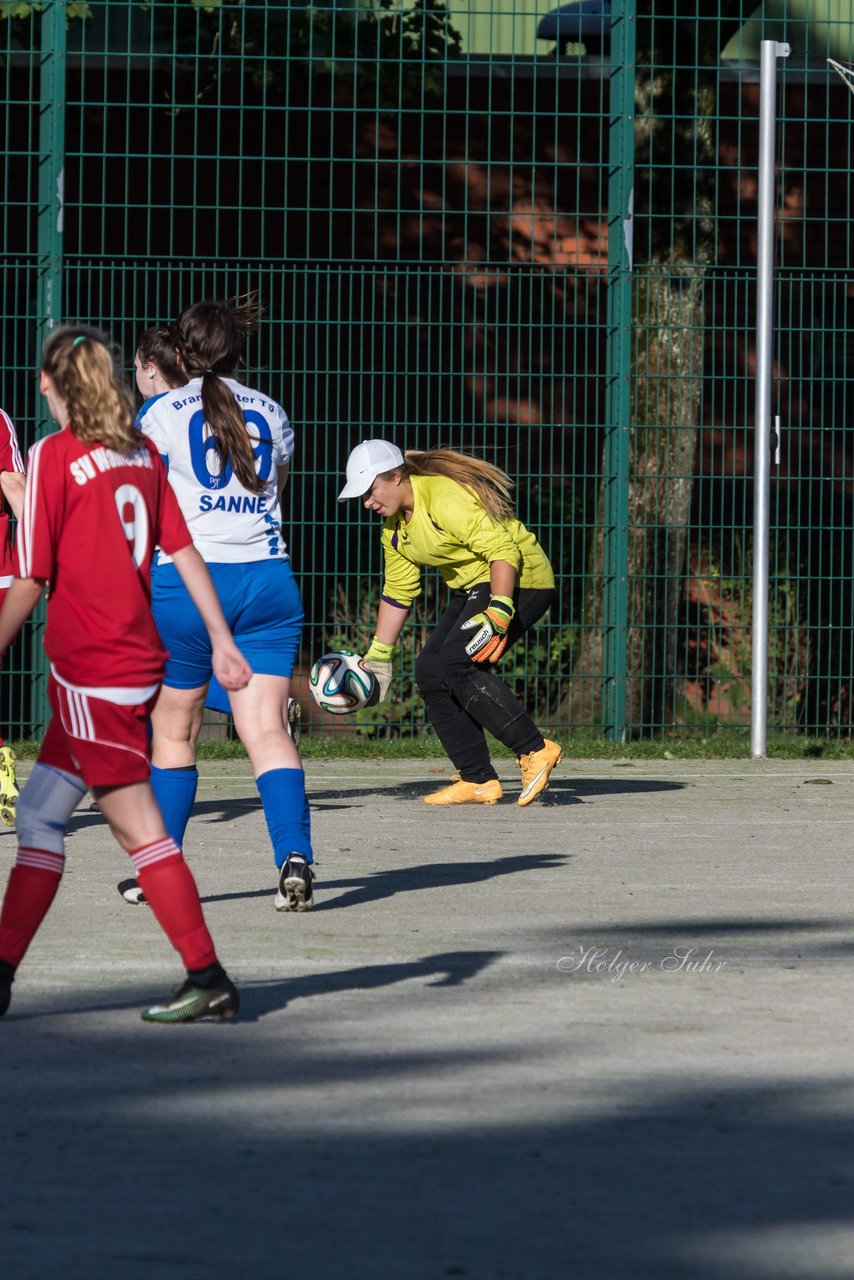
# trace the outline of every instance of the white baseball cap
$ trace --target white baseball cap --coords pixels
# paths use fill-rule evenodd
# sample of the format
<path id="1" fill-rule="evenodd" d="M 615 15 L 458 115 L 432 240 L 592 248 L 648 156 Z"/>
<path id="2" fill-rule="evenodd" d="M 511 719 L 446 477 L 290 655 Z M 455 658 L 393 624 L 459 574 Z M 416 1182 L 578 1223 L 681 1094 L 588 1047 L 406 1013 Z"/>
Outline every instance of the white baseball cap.
<path id="1" fill-rule="evenodd" d="M 362 442 L 353 449 L 348 458 L 346 466 L 346 485 L 339 495 L 338 502 L 367 493 L 377 476 L 382 473 L 404 465 L 404 456 L 396 445 L 381 439 L 372 439 Z"/>

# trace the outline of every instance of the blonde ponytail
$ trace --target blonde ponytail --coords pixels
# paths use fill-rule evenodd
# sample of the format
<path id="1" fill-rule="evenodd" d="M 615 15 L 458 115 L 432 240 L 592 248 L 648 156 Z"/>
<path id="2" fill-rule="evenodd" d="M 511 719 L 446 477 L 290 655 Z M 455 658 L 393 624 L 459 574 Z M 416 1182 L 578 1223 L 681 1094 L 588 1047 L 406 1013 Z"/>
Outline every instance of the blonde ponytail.
<path id="1" fill-rule="evenodd" d="M 99 330 L 83 326 L 63 326 L 51 332 L 44 346 L 42 368 L 51 380 L 59 397 L 66 402 L 72 432 L 81 442 L 102 444 L 127 456 L 140 446 L 142 437 L 134 425 L 134 407 L 130 390 L 120 374 L 115 351 L 106 335 Z"/>

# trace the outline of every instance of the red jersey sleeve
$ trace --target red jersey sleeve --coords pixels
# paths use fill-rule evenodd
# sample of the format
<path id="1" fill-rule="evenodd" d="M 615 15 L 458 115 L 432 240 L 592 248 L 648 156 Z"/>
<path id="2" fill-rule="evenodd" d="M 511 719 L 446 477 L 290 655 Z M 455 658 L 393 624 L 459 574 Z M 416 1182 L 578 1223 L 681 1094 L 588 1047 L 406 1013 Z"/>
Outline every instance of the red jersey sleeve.
<path id="1" fill-rule="evenodd" d="M 55 464 L 55 449 L 51 448 L 51 440 L 57 437 L 48 437 L 34 444 L 28 455 L 27 478 L 22 515 L 19 525 L 17 546 L 21 576 L 49 581 L 53 577 L 59 535 L 63 525 L 64 486 Z"/>
<path id="2" fill-rule="evenodd" d="M 14 426 L 8 415 L 0 408 L 0 472 L 6 471 L 19 473 L 24 471 L 24 464 Z"/>

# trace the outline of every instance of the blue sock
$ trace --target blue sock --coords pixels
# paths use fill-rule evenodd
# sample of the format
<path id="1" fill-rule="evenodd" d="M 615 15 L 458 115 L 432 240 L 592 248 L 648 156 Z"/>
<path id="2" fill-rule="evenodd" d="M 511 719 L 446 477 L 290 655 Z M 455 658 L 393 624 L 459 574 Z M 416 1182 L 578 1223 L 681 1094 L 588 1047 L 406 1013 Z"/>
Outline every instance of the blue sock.
<path id="1" fill-rule="evenodd" d="M 305 789 L 305 776 L 301 769 L 281 768 L 267 771 L 255 780 L 261 799 L 274 852 L 276 866 L 280 869 L 291 852 L 301 853 L 310 864 L 313 860 L 310 830 L 310 811 Z"/>
<path id="2" fill-rule="evenodd" d="M 150 782 L 168 833 L 180 848 L 183 848 L 184 835 L 195 800 L 198 781 L 198 772 L 196 766 L 191 766 L 174 769 L 162 769 L 152 765 Z"/>

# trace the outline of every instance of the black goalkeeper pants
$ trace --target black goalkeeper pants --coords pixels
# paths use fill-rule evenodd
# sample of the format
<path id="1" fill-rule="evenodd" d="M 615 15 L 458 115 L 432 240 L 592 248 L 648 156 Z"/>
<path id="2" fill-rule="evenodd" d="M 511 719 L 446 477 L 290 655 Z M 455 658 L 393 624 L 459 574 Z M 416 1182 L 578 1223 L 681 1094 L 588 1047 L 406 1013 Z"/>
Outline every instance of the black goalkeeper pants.
<path id="1" fill-rule="evenodd" d="M 555 590 L 517 589 L 513 598 L 517 610 L 510 624 L 507 649 L 497 665 L 474 663 L 464 650 L 474 632 L 460 630 L 462 623 L 484 610 L 491 596 L 490 584 L 484 581 L 467 592 L 457 591 L 416 661 L 416 680 L 431 724 L 463 781 L 483 783 L 497 776 L 491 762 L 484 730 L 488 731 L 518 756 L 542 749 L 544 741 L 532 718 L 496 672 L 511 646 L 544 615 L 554 600 Z"/>

